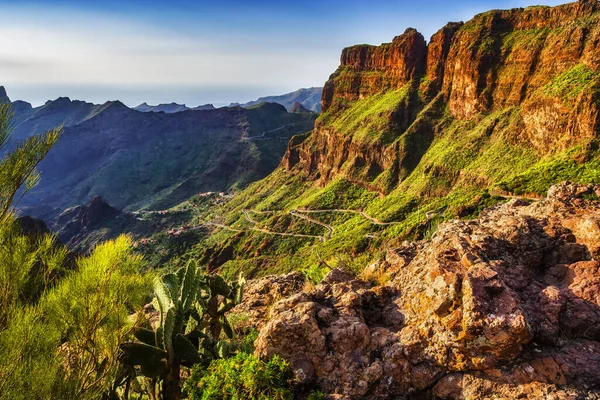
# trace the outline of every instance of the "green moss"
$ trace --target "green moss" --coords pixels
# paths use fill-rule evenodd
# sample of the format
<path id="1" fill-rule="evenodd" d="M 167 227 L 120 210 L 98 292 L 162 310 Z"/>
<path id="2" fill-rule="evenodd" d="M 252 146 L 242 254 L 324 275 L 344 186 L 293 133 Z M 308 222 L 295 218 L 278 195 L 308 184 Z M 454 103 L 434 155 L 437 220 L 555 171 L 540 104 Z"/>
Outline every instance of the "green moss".
<path id="1" fill-rule="evenodd" d="M 573 100 L 579 96 L 584 90 L 594 84 L 598 83 L 600 75 L 582 63 L 576 66 L 556 77 L 546 85 L 543 88 L 543 93 L 548 96 L 569 100 Z"/>
<path id="2" fill-rule="evenodd" d="M 390 117 L 393 112 L 408 101 L 409 95 L 409 88 L 406 86 L 397 90 L 393 90 L 379 94 L 373 95 L 361 100 L 355 101 L 346 111 L 335 117 L 331 115 L 326 114 L 322 117 L 322 121 L 329 125 L 333 126 L 341 135 L 351 136 L 355 141 L 368 143 L 378 141 L 388 142 L 391 139 L 392 131 L 390 124 Z"/>
<path id="3" fill-rule="evenodd" d="M 499 185 L 503 190 L 520 194 L 528 193 L 545 194 L 551 185 L 563 181 L 571 181 L 581 183 L 600 183 L 600 155 L 597 150 L 590 150 L 585 148 L 585 146 L 577 146 L 555 156 L 543 158 L 524 171 L 502 181 Z"/>
<path id="4" fill-rule="evenodd" d="M 530 49 L 539 47 L 543 44 L 546 38 L 551 31 L 549 28 L 532 28 L 534 29 L 513 30 L 502 37 L 502 46 L 503 50 L 518 48 Z"/>

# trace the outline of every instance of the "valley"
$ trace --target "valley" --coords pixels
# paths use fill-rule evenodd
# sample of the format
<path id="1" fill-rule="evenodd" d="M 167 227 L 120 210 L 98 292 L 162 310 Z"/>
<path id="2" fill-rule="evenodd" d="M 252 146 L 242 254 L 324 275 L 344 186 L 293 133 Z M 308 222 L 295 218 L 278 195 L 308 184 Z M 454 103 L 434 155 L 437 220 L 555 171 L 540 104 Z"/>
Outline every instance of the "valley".
<path id="1" fill-rule="evenodd" d="M 427 39 L 413 27 L 379 45 L 358 44 L 342 49 L 339 64 L 323 85 L 221 107 L 152 102 L 131 108 L 116 100 L 99 105 L 62 97 L 36 108 L 23 101 L 12 101 L 0 86 L 0 299 L 0 398 L 146 400 L 272 399 L 279 400 L 448 399 L 600 399 L 600 0 L 580 0 L 566 4 L 485 11 L 464 22 L 449 22 Z M 240 55 L 223 51 L 209 63 L 217 78 L 223 56 L 252 76 L 247 88 L 264 72 L 245 59 L 263 48 L 244 36 Z M 270 48 L 286 38 L 272 24 L 263 66 L 274 63 Z M 277 6 L 299 15 L 311 10 L 309 2 L 298 8 L 283 3 Z M 287 50 L 281 57 L 286 79 L 294 80 Z M 352 28 L 358 31 L 373 14 L 362 11 Z M 353 15 L 352 5 L 343 7 L 344 17 Z M 321 44 L 333 38 L 310 36 Z M 300 38 L 310 35 L 304 24 Z"/>

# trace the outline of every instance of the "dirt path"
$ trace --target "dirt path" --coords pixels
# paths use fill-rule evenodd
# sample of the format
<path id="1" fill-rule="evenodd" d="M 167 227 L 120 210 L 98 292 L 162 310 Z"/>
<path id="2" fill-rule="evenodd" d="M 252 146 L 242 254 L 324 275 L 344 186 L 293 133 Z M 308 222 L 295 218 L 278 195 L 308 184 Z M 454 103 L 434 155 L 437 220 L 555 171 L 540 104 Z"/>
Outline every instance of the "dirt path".
<path id="1" fill-rule="evenodd" d="M 499 191 L 490 191 L 489 194 L 493 196 L 500 196 L 505 198 L 514 199 L 520 199 L 532 201 L 538 201 L 542 199 L 543 198 L 542 196 L 538 197 L 533 196 L 519 195 L 509 194 L 503 193 Z"/>
<path id="2" fill-rule="evenodd" d="M 281 232 L 277 232 L 271 231 L 267 229 L 257 227 L 258 223 L 259 222 L 250 217 L 248 211 L 252 210 L 243 210 L 243 213 L 247 221 L 255 225 L 254 227 L 247 229 L 238 229 L 222 224 L 209 222 L 204 225 L 209 225 L 214 226 L 234 232 L 238 233 L 242 232 L 255 231 L 261 232 L 267 234 L 281 236 L 287 236 L 305 238 L 314 238 L 318 239 L 323 243 L 327 238 L 323 236 L 316 235 L 298 234 Z"/>
<path id="3" fill-rule="evenodd" d="M 358 214 L 360 215 L 375 225 L 383 226 L 387 226 L 391 225 L 400 224 L 400 222 L 383 222 L 371 217 L 363 211 L 352 210 L 344 209 L 336 209 L 320 210 L 300 209 L 295 210 L 304 213 L 325 213 L 332 212 L 347 213 Z"/>

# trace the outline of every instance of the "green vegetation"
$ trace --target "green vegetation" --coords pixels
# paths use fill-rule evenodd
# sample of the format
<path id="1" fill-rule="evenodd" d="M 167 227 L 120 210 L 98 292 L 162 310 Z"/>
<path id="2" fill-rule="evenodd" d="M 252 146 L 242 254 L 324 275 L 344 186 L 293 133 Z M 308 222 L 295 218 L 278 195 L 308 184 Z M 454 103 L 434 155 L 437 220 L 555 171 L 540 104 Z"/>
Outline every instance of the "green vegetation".
<path id="1" fill-rule="evenodd" d="M 524 194 L 533 193 L 541 195 L 545 193 L 552 184 L 567 180 L 579 183 L 600 183 L 600 155 L 597 142 L 593 141 L 586 146 L 580 145 L 575 147 L 554 156 L 542 158 L 538 162 L 534 163 L 531 167 L 500 182 L 499 186 L 502 190 L 519 194 Z"/>
<path id="2" fill-rule="evenodd" d="M 402 105 L 406 105 L 409 99 L 409 90 L 407 86 L 403 88 L 373 95 L 361 100 L 355 101 L 344 113 L 332 115 L 328 113 L 323 113 L 321 119 L 325 123 L 332 126 L 339 132 L 351 134 L 354 141 L 367 143 L 374 142 L 379 142 L 388 143 L 394 139 L 391 121 L 391 114 L 395 111 Z"/>
<path id="3" fill-rule="evenodd" d="M 0 398 L 13 399 L 52 398 L 94 398 L 113 391 L 113 384 L 120 373 L 118 358 L 120 352 L 119 343 L 124 340 L 136 321 L 130 318 L 132 311 L 140 308 L 148 291 L 147 279 L 138 272 L 141 265 L 141 257 L 132 254 L 131 241 L 124 236 L 114 241 L 100 245 L 89 257 L 78 260 L 76 267 L 57 282 L 44 287 L 44 292 L 38 301 L 14 306 L 5 323 L 0 329 Z M 30 293 L 24 287 L 19 297 L 24 297 Z"/>
<path id="4" fill-rule="evenodd" d="M 292 376 L 288 363 L 277 355 L 265 362 L 248 353 L 239 353 L 231 358 L 213 362 L 208 369 L 198 368 L 193 368 L 190 378 L 186 382 L 184 389 L 191 400 L 212 400 L 223 399 L 240 400 L 245 399 L 268 400 L 293 400 L 293 385 L 291 384 Z"/>
<path id="5" fill-rule="evenodd" d="M 59 129 L 29 139 L 0 161 L 0 347 L 0 399 L 161 399 L 180 399 L 180 369 L 193 367 L 193 375 L 211 379 L 210 390 L 215 393 L 226 393 L 238 385 L 230 379 L 214 380 L 206 370 L 219 372 L 230 368 L 225 360 L 213 361 L 241 351 L 235 360 L 247 359 L 239 370 L 244 393 L 261 398 L 291 398 L 293 386 L 288 365 L 279 358 L 264 362 L 248 355 L 258 332 L 247 327 L 243 333 L 230 325 L 226 315 L 241 300 L 243 280 L 230 285 L 218 275 L 206 275 L 191 261 L 186 268 L 154 280 L 154 307 L 159 311 L 159 321 L 155 330 L 149 329 L 152 316 L 144 313 L 143 308 L 151 292 L 152 273 L 143 273 L 147 264 L 141 255 L 135 253 L 131 238 L 123 236 L 96 246 L 88 257 L 75 257 L 52 234 L 25 232 L 14 216 L 13 209 L 17 193 L 30 190 L 38 180 L 34 169 L 61 133 Z M 5 144 L 10 135 L 10 108 L 0 105 L 0 145 Z M 222 332 L 229 340 L 222 340 Z"/>
<path id="6" fill-rule="evenodd" d="M 195 262 L 190 262 L 185 269 L 154 279 L 154 296 L 153 305 L 160 315 L 159 325 L 155 330 L 139 327 L 133 333 L 139 341 L 121 343 L 123 354 L 121 361 L 131 369 L 139 365 L 141 375 L 151 379 L 146 385 L 152 398 L 156 398 L 156 385 L 162 380 L 162 400 L 178 399 L 181 395 L 180 382 L 180 370 L 182 365 L 190 366 L 197 364 L 205 368 L 215 359 L 227 357 L 230 350 L 228 342 L 220 340 L 222 329 L 230 340 L 234 334 L 225 314 L 241 301 L 244 280 L 230 285 L 217 275 L 202 275 Z M 130 374 L 129 378 L 134 379 L 136 374 Z"/>
<path id="7" fill-rule="evenodd" d="M 578 97 L 580 93 L 589 88 L 590 86 L 598 84 L 600 78 L 600 74 L 599 74 L 583 64 L 579 64 L 555 78 L 543 87 L 543 92 L 548 96 L 556 97 L 572 101 Z"/>

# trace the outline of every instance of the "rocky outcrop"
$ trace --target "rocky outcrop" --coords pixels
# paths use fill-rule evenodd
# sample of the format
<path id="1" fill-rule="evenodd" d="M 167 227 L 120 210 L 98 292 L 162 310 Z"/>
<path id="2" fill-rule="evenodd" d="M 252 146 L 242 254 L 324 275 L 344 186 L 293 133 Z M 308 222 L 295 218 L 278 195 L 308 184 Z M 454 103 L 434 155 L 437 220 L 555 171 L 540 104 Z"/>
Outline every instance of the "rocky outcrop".
<path id="1" fill-rule="evenodd" d="M 295 102 L 289 112 L 292 113 L 310 113 L 311 111 L 305 108 L 301 103 L 297 102 Z"/>
<path id="2" fill-rule="evenodd" d="M 51 222 L 56 231 L 60 239 L 70 247 L 81 251 L 80 244 L 87 238 L 97 225 L 112 219 L 121 214 L 121 211 L 111 206 L 100 197 L 96 196 L 86 205 L 82 205 L 70 208 L 64 211 Z"/>
<path id="3" fill-rule="evenodd" d="M 390 89 L 400 88 L 422 74 L 425 70 L 427 47 L 425 40 L 421 34 L 414 29 L 410 28 L 403 34 L 393 39 L 392 43 L 384 44 L 380 46 L 360 45 L 347 48 L 342 51 L 340 66 L 324 86 L 322 97 L 322 111 L 327 111 L 334 102 L 358 100 L 379 92 Z"/>
<path id="4" fill-rule="evenodd" d="M 302 291 L 305 286 L 306 282 L 305 276 L 299 272 L 294 272 L 283 275 L 272 275 L 252 280 L 247 283 L 244 289 L 242 302 L 232 310 L 232 314 L 239 314 L 247 316 L 246 325 L 256 327 L 262 327 L 268 316 L 270 307 L 279 300 L 286 298 Z"/>
<path id="5" fill-rule="evenodd" d="M 343 274 L 327 278 L 312 290 L 294 295 L 272 306 L 269 319 L 256 342 L 256 354 L 265 357 L 278 354 L 288 359 L 299 381 L 316 385 L 334 398 L 353 399 L 383 399 L 412 394 L 450 399 L 511 398 L 593 398 L 600 395 L 600 226 L 600 186 L 561 184 L 550 189 L 547 198 L 532 204 L 517 198 L 486 211 L 475 221 L 449 221 L 441 225 L 430 241 L 410 243 L 388 254 L 385 260 L 369 268 L 382 269 L 392 278 L 386 285 L 377 287 Z"/>
<path id="6" fill-rule="evenodd" d="M 556 7 L 531 7 L 503 11 L 497 10 L 478 15 L 466 23 L 450 23 L 433 35 L 428 46 L 420 33 L 411 28 L 391 42 L 379 46 L 357 45 L 343 50 L 339 67 L 324 86 L 322 100 L 324 115 L 318 120 L 312 135 L 300 145 L 289 149 L 281 166 L 324 184 L 341 174 L 366 188 L 387 193 L 407 176 L 427 150 L 434 137 L 442 135 L 453 126 L 451 122 L 468 121 L 476 123 L 487 115 L 517 109 L 510 131 L 491 128 L 488 136 L 530 148 L 540 155 L 554 154 L 598 137 L 600 128 L 600 3 L 596 0 L 583 0 Z M 374 121 L 380 121 L 370 131 L 371 139 L 366 142 L 361 134 Z"/>
<path id="7" fill-rule="evenodd" d="M 46 224 L 43 220 L 31 217 L 32 216 L 23 216 L 16 219 L 16 223 L 20 228 L 23 233 L 27 236 L 31 236 L 38 237 L 51 233 Z"/>
<path id="8" fill-rule="evenodd" d="M 5 86 L 0 86 L 0 103 L 6 103 L 10 104 L 11 102 L 4 87 Z"/>

